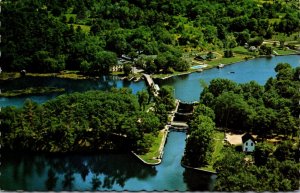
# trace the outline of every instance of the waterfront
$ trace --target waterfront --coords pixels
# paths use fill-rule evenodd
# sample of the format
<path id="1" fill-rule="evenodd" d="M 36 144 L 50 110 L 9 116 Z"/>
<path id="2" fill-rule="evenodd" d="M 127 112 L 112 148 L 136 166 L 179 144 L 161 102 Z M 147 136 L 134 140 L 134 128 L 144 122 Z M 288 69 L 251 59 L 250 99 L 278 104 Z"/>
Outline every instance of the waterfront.
<path id="1" fill-rule="evenodd" d="M 278 63 L 288 63 L 294 68 L 300 65 L 300 55 L 291 55 L 289 56 L 278 56 L 270 58 L 258 58 L 251 60 L 228 65 L 223 68 L 219 69 L 215 68 L 204 71 L 200 73 L 197 72 L 185 75 L 171 77 L 167 79 L 161 80 L 160 79 L 154 80 L 158 83 L 160 87 L 164 85 L 168 85 L 173 86 L 175 90 L 175 94 L 176 98 L 182 101 L 188 102 L 199 101 L 200 94 L 203 89 L 201 82 L 205 81 L 208 85 L 210 81 L 215 78 L 224 78 L 232 80 L 238 83 L 244 83 L 253 80 L 257 82 L 262 85 L 266 82 L 269 77 L 275 77 L 275 71 L 274 69 Z"/>
<path id="2" fill-rule="evenodd" d="M 202 73 L 196 72 L 189 74 L 171 77 L 167 79 L 156 79 L 154 80 L 160 87 L 164 85 L 169 85 L 174 87 L 175 95 L 176 98 L 182 101 L 187 102 L 199 101 L 200 92 L 204 89 L 200 82 L 205 82 L 207 85 L 213 78 L 225 78 L 230 79 L 239 83 L 245 83 L 254 80 L 260 84 L 264 84 L 270 76 L 274 77 L 275 73 L 274 69 L 277 64 L 283 62 L 289 63 L 294 67 L 300 66 L 300 55 L 292 55 L 288 56 L 278 56 L 270 58 L 259 58 L 230 65 L 228 65 L 221 69 L 216 68 L 205 70 Z M 144 81 L 135 82 L 126 80 L 122 80 L 118 77 L 110 76 L 104 76 L 97 79 L 78 80 L 57 78 L 51 77 L 25 77 L 9 81 L 0 81 L 1 92 L 5 92 L 6 90 L 23 89 L 29 87 L 41 87 L 45 86 L 52 87 L 65 88 L 67 93 L 74 92 L 81 92 L 94 89 L 99 90 L 107 90 L 113 87 L 121 88 L 126 87 L 131 88 L 134 93 L 147 88 Z M 55 93 L 50 94 L 38 95 L 32 95 L 8 98 L 4 97 L 0 97 L 0 107 L 9 106 L 21 106 L 27 97 L 38 103 L 42 103 L 59 95 Z"/>
<path id="3" fill-rule="evenodd" d="M 147 190 L 145 191 L 157 190 L 161 191 L 166 190 L 178 190 L 182 191 L 191 190 L 213 190 L 213 184 L 215 176 L 199 173 L 195 171 L 184 169 L 180 164 L 181 159 L 184 150 L 186 134 L 179 132 L 170 132 L 167 143 L 165 147 L 163 159 L 161 164 L 155 167 L 144 165 L 130 154 L 117 155 L 113 154 L 89 155 L 65 155 L 61 156 L 29 155 L 6 155 L 2 154 L 2 163 L 0 167 L 2 174 L 0 178 L 1 189 L 8 190 L 35 190 L 44 191 L 52 187 L 55 191 L 68 190 L 111 190 L 125 190 L 136 191 Z M 270 59 L 264 58 L 260 58 L 224 67 L 223 69 L 212 69 L 199 73 L 174 77 L 157 82 L 160 86 L 165 85 L 174 85 L 176 98 L 185 101 L 192 101 L 199 100 L 199 96 L 202 89 L 200 82 L 201 79 L 208 83 L 212 78 L 228 78 L 237 82 L 246 82 L 254 80 L 263 85 L 269 77 L 275 75 L 274 67 L 280 62 L 285 62 L 290 63 L 294 68 L 300 65 L 300 55 L 295 56 L 288 56 L 274 57 Z M 96 80 L 73 80 L 53 78 L 42 78 L 26 79 L 27 77 L 9 82 L 1 82 L 1 87 L 5 92 L 5 89 L 16 89 L 28 86 L 53 86 L 66 88 L 66 92 L 82 91 L 94 89 L 106 90 L 112 87 L 127 87 L 132 88 L 133 93 L 146 88 L 144 81 L 136 82 L 130 82 L 112 78 L 104 78 Z M 2 107 L 11 105 L 20 106 L 24 100 L 28 97 L 39 103 L 43 102 L 56 96 L 47 94 L 49 95 L 5 98 L 0 98 L 0 104 Z"/>

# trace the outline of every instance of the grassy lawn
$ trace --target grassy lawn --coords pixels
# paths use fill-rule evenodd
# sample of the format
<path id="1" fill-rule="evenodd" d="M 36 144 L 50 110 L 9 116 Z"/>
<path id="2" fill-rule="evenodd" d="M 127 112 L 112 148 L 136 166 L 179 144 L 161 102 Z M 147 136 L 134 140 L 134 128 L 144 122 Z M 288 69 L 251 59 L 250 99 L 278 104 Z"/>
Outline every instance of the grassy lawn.
<path id="1" fill-rule="evenodd" d="M 199 168 L 202 169 L 215 172 L 214 168 L 213 170 L 213 165 L 217 160 L 222 159 L 223 155 L 221 151 L 223 147 L 224 132 L 216 131 L 214 135 L 214 144 L 213 146 L 214 150 L 212 154 L 212 158 L 209 164 L 210 165 L 208 165 L 204 167 Z"/>
<path id="2" fill-rule="evenodd" d="M 170 76 L 174 76 L 179 75 L 186 74 L 197 71 L 197 70 L 188 69 L 190 70 L 183 72 L 174 71 L 173 73 L 165 74 L 156 74 L 150 75 L 154 78 L 166 78 Z"/>
<path id="3" fill-rule="evenodd" d="M 285 50 L 277 48 L 272 49 L 275 51 L 280 55 L 295 54 L 295 51 L 291 50 L 286 50 L 288 49 Z"/>
<path id="4" fill-rule="evenodd" d="M 246 55 L 254 56 L 259 54 L 255 52 L 251 52 L 242 46 L 240 46 L 233 48 L 232 51 L 237 54 Z"/>
<path id="5" fill-rule="evenodd" d="M 246 57 L 251 57 L 248 55 L 238 54 L 234 54 L 234 57 L 229 58 L 225 58 L 221 57 L 213 60 L 211 61 L 205 62 L 208 64 L 214 67 L 219 65 L 220 63 L 225 64 L 229 64 L 238 62 L 243 61 L 244 61 Z"/>
<path id="6" fill-rule="evenodd" d="M 80 26 L 83 32 L 89 33 L 90 32 L 90 28 L 92 27 L 85 25 L 73 24 L 72 23 L 73 27 L 75 31 L 77 27 Z M 71 24 L 67 24 L 70 26 Z"/>
<path id="7" fill-rule="evenodd" d="M 186 52 L 183 56 L 183 58 L 191 64 L 191 66 L 204 64 L 208 64 L 208 66 L 204 68 L 202 68 L 203 70 L 212 68 L 217 66 L 221 63 L 227 65 L 225 64 L 230 64 L 243 61 L 247 59 L 250 59 L 254 57 L 252 52 L 248 52 L 247 50 L 242 47 L 238 48 L 235 49 L 245 51 L 245 54 L 238 53 L 234 53 L 234 57 L 228 58 L 223 58 L 223 52 L 219 50 L 220 51 L 215 51 L 213 52 L 216 57 L 216 58 L 209 61 L 208 60 L 202 61 L 197 61 L 193 58 L 197 55 L 206 54 L 209 52 L 200 52 L 194 51 L 188 54 Z M 198 69 L 189 69 L 188 71 L 182 72 L 174 71 L 173 73 L 167 74 L 155 74 L 151 76 L 154 78 L 166 78 L 172 76 L 180 75 L 198 71 Z"/>
<path id="8" fill-rule="evenodd" d="M 142 158 L 145 162 L 152 163 L 156 163 L 159 161 L 156 159 L 152 159 L 158 157 L 160 155 L 159 151 L 160 145 L 162 141 L 163 137 L 165 133 L 165 130 L 161 130 L 158 135 L 153 142 L 151 147 L 149 151 L 145 154 L 141 155 L 139 155 L 141 159 Z"/>

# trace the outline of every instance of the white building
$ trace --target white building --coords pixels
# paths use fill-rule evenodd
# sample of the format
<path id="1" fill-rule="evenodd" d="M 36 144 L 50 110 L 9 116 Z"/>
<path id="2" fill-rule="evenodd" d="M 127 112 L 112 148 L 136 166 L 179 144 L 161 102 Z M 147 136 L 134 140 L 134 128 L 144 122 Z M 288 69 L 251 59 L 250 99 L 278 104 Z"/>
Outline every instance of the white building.
<path id="1" fill-rule="evenodd" d="M 243 152 L 253 152 L 255 149 L 255 140 L 252 135 L 251 135 L 248 133 L 247 133 L 243 135 L 242 138 L 242 146 Z"/>

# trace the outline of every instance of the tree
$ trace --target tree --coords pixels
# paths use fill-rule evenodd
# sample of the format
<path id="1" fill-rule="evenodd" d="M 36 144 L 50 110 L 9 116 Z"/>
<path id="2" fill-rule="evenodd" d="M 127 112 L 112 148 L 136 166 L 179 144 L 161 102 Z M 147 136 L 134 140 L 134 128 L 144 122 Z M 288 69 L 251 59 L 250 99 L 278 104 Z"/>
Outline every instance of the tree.
<path id="1" fill-rule="evenodd" d="M 162 86 L 159 91 L 159 95 L 158 99 L 157 99 L 159 103 L 161 103 L 165 105 L 167 110 L 169 111 L 174 109 L 175 107 L 174 88 L 170 86 Z"/>
<path id="2" fill-rule="evenodd" d="M 212 133 L 214 132 L 215 126 L 215 125 L 211 118 L 206 116 L 200 115 L 199 115 L 192 120 L 189 125 L 189 136 L 187 139 L 185 151 L 183 161 L 184 164 L 194 167 L 197 167 L 202 166 L 206 164 L 210 161 L 211 157 L 212 149 Z"/>
<path id="3" fill-rule="evenodd" d="M 234 35 L 232 34 L 228 34 L 226 37 L 226 45 L 225 43 L 226 47 L 224 48 L 230 49 L 236 47 L 237 45 L 236 39 Z"/>
<path id="4" fill-rule="evenodd" d="M 200 105 L 197 105 L 194 109 L 193 113 L 193 117 L 192 119 L 196 118 L 196 117 L 201 115 L 209 117 L 214 121 L 215 119 L 215 114 L 213 110 L 209 107 L 208 107 L 201 103 L 198 104 Z"/>
<path id="5" fill-rule="evenodd" d="M 147 91 L 145 90 L 141 90 L 143 91 L 138 91 L 137 93 L 139 105 L 140 105 L 140 108 L 145 110 L 145 107 L 149 100 L 149 95 Z"/>
<path id="6" fill-rule="evenodd" d="M 224 57 L 227 58 L 233 57 L 233 53 L 232 50 L 224 50 Z"/>
<path id="7" fill-rule="evenodd" d="M 250 35 L 248 31 L 249 30 L 245 30 L 239 33 L 237 33 L 237 35 L 236 40 L 239 45 L 244 46 L 246 42 L 247 43 L 248 42 L 250 38 Z"/>
<path id="8" fill-rule="evenodd" d="M 229 92 L 225 92 L 216 98 L 214 109 L 216 116 L 216 121 L 217 125 L 237 130 L 249 131 L 252 127 L 253 118 L 255 114 L 255 111 L 246 103 L 241 95 L 235 94 L 231 91 Z"/>
<path id="9" fill-rule="evenodd" d="M 290 111 L 288 107 L 284 107 L 284 108 L 280 110 L 278 114 L 276 123 L 276 127 L 282 135 L 283 133 L 285 137 L 289 136 L 295 136 L 297 132 L 296 132 L 298 128 L 297 127 L 295 120 L 296 119 L 292 116 Z"/>
<path id="10" fill-rule="evenodd" d="M 266 108 L 263 106 L 258 106 L 260 107 L 256 108 L 256 112 L 255 116 L 253 120 L 253 130 L 263 139 L 269 135 L 276 133 L 276 124 L 277 114 L 274 110 L 270 108 Z"/>
<path id="11" fill-rule="evenodd" d="M 248 42 L 249 46 L 256 46 L 256 47 L 260 46 L 263 42 L 264 41 L 263 37 L 257 37 L 255 38 L 248 39 L 250 40 Z"/>
<path id="12" fill-rule="evenodd" d="M 262 166 L 267 164 L 269 158 L 273 152 L 272 146 L 269 144 L 264 142 L 262 143 L 257 143 L 255 146 L 254 157 L 255 165 L 258 166 Z"/>
<path id="13" fill-rule="evenodd" d="M 216 78 L 211 81 L 209 86 L 208 88 L 208 92 L 210 92 L 215 96 L 213 97 L 218 97 L 221 93 L 229 91 L 233 91 L 237 90 L 237 86 L 238 87 L 236 83 L 230 80 L 226 79 L 218 78 Z"/>
<path id="14" fill-rule="evenodd" d="M 97 52 L 94 57 L 95 57 L 95 59 L 92 64 L 92 70 L 93 74 L 108 74 L 110 70 L 110 68 L 116 65 L 117 65 L 117 57 L 115 53 L 106 51 L 99 51 L 101 52 Z"/>
<path id="15" fill-rule="evenodd" d="M 131 72 L 132 71 L 132 67 L 129 63 L 125 63 L 123 66 L 123 68 L 124 74 L 128 76 Z"/>
<path id="16" fill-rule="evenodd" d="M 261 47 L 260 45 L 259 52 L 259 54 L 262 55 L 271 55 L 272 53 L 272 48 L 268 46 L 267 47 L 264 43 Z"/>
<path id="17" fill-rule="evenodd" d="M 298 144 L 293 142 L 289 140 L 285 141 L 284 141 L 278 145 L 274 153 L 275 158 L 279 161 L 282 162 L 288 160 L 295 161 L 299 160 L 299 153 L 297 147 Z"/>

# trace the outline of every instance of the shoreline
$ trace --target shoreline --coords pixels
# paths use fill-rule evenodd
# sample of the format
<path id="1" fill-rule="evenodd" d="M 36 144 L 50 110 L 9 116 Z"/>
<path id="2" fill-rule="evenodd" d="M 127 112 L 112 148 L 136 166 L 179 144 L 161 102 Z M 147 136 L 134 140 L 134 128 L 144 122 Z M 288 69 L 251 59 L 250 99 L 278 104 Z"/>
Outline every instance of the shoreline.
<path id="1" fill-rule="evenodd" d="M 88 76 L 80 74 L 72 73 L 28 73 L 24 76 L 33 77 L 54 77 L 64 79 L 82 80 L 85 79 L 96 79 L 100 77 L 98 76 Z M 164 77 L 155 77 L 155 75 L 159 75 L 160 74 L 155 74 L 151 75 L 153 79 L 157 79 L 164 80 L 172 77 L 186 75 L 193 73 L 200 73 L 206 70 L 217 68 L 217 65 L 210 65 L 207 67 L 195 70 L 183 72 L 182 73 L 167 75 Z M 5 74 L 3 78 L 0 74 L 0 81 L 5 81 L 17 79 L 22 77 L 19 72 L 2 72 L 2 74 Z M 224 64 L 224 67 L 228 65 L 230 65 L 245 61 L 253 60 L 259 58 L 263 58 L 270 57 L 270 56 L 266 55 L 262 55 L 251 58 L 239 60 L 239 61 Z M 117 76 L 121 79 L 119 80 L 123 80 L 127 79 L 128 81 L 132 81 L 136 82 L 141 80 L 141 78 L 137 77 L 132 77 L 124 76 L 109 74 L 109 75 L 113 76 Z M 289 54 L 283 54 L 285 55 L 280 54 L 271 56 L 272 57 L 283 56 L 296 55 L 300 55 L 300 53 L 293 53 Z"/>
<path id="2" fill-rule="evenodd" d="M 184 72 L 179 74 L 171 75 L 164 77 L 153 77 L 153 79 L 158 79 L 163 80 L 177 76 L 186 75 L 193 73 L 199 73 L 204 71 L 207 70 L 215 68 L 217 68 L 217 66 L 207 66 L 209 67 L 202 68 L 201 67 L 202 71 L 196 70 L 197 71 Z M 279 56 L 279 57 L 283 56 L 296 55 L 300 55 L 300 53 L 293 53 L 289 54 L 280 55 L 282 54 L 280 54 L 271 56 L 267 55 L 262 55 L 248 59 L 245 59 L 230 63 L 224 64 L 224 67 L 229 65 L 236 64 L 241 62 L 253 60 L 259 58 L 275 57 Z"/>
<path id="3" fill-rule="evenodd" d="M 152 160 L 157 160 L 157 162 L 151 163 L 146 161 L 133 151 L 130 152 L 136 157 L 143 163 L 146 165 L 153 166 L 159 165 L 162 161 L 163 156 L 164 152 L 163 150 L 165 146 L 167 139 L 167 138 L 169 131 L 169 127 L 167 124 L 163 130 L 164 130 L 164 135 L 162 139 L 161 143 L 159 147 L 159 156 Z"/>
<path id="4" fill-rule="evenodd" d="M 215 172 L 207 170 L 196 168 L 190 166 L 184 165 L 181 161 L 181 166 L 185 168 L 190 169 L 197 171 L 204 172 L 210 174 L 215 174 L 216 176 L 217 172 Z"/>

